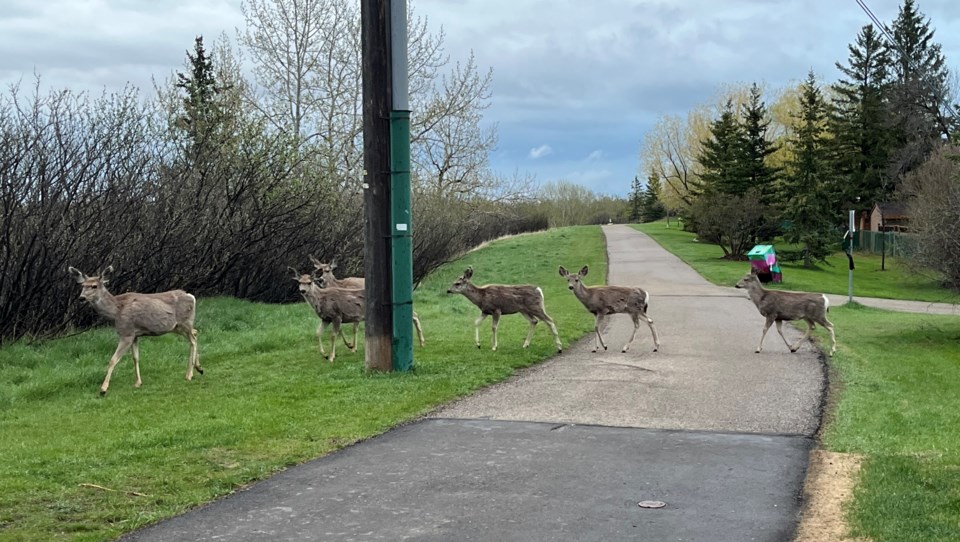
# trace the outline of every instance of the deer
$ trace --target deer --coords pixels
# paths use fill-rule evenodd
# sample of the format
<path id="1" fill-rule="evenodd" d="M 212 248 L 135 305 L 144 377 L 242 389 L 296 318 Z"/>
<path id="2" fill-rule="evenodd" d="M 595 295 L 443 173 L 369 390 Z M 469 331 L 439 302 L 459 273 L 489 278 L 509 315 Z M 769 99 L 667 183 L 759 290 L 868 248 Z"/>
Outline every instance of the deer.
<path id="1" fill-rule="evenodd" d="M 630 315 L 634 324 L 633 332 L 629 340 L 622 348 L 621 352 L 626 353 L 634 341 L 642 318 L 646 322 L 651 331 L 655 347 L 652 351 L 657 352 L 661 346 L 654 323 L 647 315 L 650 297 L 648 292 L 638 287 L 614 286 L 602 286 L 588 287 L 584 285 L 582 280 L 588 273 L 588 266 L 584 265 L 577 274 L 571 274 L 563 266 L 559 267 L 559 275 L 568 281 L 568 287 L 589 312 L 595 316 L 595 333 L 596 337 L 595 346 L 592 352 L 596 353 L 601 347 L 607 351 L 607 346 L 602 337 L 601 326 L 607 315 L 625 313 Z"/>
<path id="2" fill-rule="evenodd" d="M 129 348 L 132 352 L 136 379 L 134 387 L 139 388 L 142 384 L 139 363 L 138 338 L 142 336 L 158 336 L 173 332 L 184 337 L 190 345 L 185 380 L 192 381 L 194 368 L 200 375 L 204 372 L 200 364 L 197 348 L 197 332 L 194 326 L 196 300 L 194 296 L 182 290 L 174 290 L 157 293 L 139 293 L 131 292 L 115 295 L 108 292 L 107 285 L 114 270 L 111 265 L 100 272 L 100 276 L 88 276 L 72 266 L 67 270 L 81 287 L 80 298 L 102 316 L 113 322 L 119 341 L 117 348 L 109 362 L 106 375 L 100 388 L 101 397 L 107 393 L 114 368 Z"/>
<path id="3" fill-rule="evenodd" d="M 809 337 L 816 324 L 820 324 L 830 332 L 832 343 L 830 357 L 836 352 L 836 339 L 833 325 L 826 317 L 829 307 L 829 299 L 823 294 L 769 290 L 763 288 L 755 269 L 754 268 L 736 283 L 735 288 L 747 290 L 749 297 L 766 320 L 758 347 L 754 351 L 760 354 L 765 336 L 772 323 L 776 323 L 777 330 L 791 352 L 795 353 L 799 348 L 800 344 Z M 803 319 L 808 325 L 806 332 L 795 344 L 791 345 L 782 332 L 782 321 L 794 321 Z"/>
<path id="4" fill-rule="evenodd" d="M 327 263 L 323 263 L 313 256 L 309 254 L 309 258 L 314 267 L 314 273 L 320 273 L 317 280 L 319 288 L 337 288 L 360 289 L 365 288 L 365 279 L 362 277 L 349 277 L 337 279 L 332 271 L 338 266 L 335 262 Z M 415 311 L 412 315 L 413 322 L 418 338 L 420 346 L 424 347 L 425 343 L 420 320 Z M 355 326 L 354 331 L 354 343 L 356 343 L 357 337 L 357 331 Z"/>
<path id="5" fill-rule="evenodd" d="M 358 325 L 364 319 L 365 309 L 364 290 L 360 289 L 334 288 L 319 288 L 312 274 L 302 274 L 292 267 L 288 267 L 294 281 L 298 282 L 299 292 L 321 320 L 316 332 L 321 353 L 330 363 L 334 362 L 336 354 L 336 340 L 338 335 L 343 339 L 344 343 L 352 352 L 356 352 L 357 342 L 356 338 Z M 323 344 L 323 334 L 327 325 L 332 325 L 331 352 L 328 357 Z M 340 328 L 343 323 L 352 323 L 354 327 L 354 340 L 353 344 L 348 343 Z"/>
<path id="6" fill-rule="evenodd" d="M 475 345 L 480 349 L 479 327 L 488 316 L 492 316 L 492 350 L 496 352 L 498 345 L 498 327 L 501 316 L 519 313 L 527 319 L 530 326 L 522 347 L 528 348 L 537 323 L 541 320 L 547 324 L 553 336 L 558 353 L 562 353 L 562 344 L 554 321 L 545 311 L 543 290 L 536 285 L 504 285 L 494 284 L 483 286 L 476 286 L 471 281 L 474 272 L 472 267 L 468 267 L 461 276 L 457 278 L 448 290 L 447 294 L 460 293 L 481 310 L 481 315 L 475 322 Z"/>

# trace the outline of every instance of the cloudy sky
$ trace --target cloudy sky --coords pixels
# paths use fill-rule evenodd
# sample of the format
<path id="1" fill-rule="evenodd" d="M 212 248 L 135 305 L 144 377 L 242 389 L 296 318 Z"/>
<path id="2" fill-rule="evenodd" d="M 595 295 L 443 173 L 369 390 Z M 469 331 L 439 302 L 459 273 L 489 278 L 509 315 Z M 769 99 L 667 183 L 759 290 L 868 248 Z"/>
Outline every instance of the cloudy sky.
<path id="1" fill-rule="evenodd" d="M 497 124 L 500 144 L 492 159 L 494 167 L 506 173 L 531 172 L 542 182 L 561 179 L 578 182 L 600 193 L 625 194 L 638 167 L 638 150 L 644 134 L 661 114 L 683 114 L 695 105 L 709 101 L 723 85 L 758 81 L 773 89 L 797 82 L 811 69 L 829 81 L 837 77 L 833 62 L 847 58 L 846 46 L 869 19 L 853 0 L 408 0 L 416 14 L 427 17 L 432 29 L 446 31 L 446 49 L 453 60 L 464 59 L 473 51 L 481 68 L 493 68 L 493 99 L 485 121 Z M 129 82 L 148 90 L 153 76 L 161 80 L 183 65 L 185 53 L 198 33 L 213 38 L 225 31 L 232 36 L 243 23 L 237 0 L 0 0 L 0 84 L 31 83 L 36 72 L 46 87 L 114 90 Z M 919 9 L 931 19 L 951 69 L 960 73 L 960 3 L 956 0 L 918 0 Z M 894 19 L 901 0 L 866 0 L 881 21 Z"/>

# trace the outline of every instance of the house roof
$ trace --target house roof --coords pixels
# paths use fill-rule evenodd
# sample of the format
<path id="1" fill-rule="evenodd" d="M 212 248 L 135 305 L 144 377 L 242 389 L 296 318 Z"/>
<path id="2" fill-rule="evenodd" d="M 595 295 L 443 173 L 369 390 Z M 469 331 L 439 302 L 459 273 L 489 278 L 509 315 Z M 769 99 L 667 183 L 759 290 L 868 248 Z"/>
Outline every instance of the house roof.
<path id="1" fill-rule="evenodd" d="M 907 204 L 903 202 L 885 202 L 875 204 L 875 210 L 878 209 L 884 219 L 898 219 L 909 218 L 909 212 Z"/>

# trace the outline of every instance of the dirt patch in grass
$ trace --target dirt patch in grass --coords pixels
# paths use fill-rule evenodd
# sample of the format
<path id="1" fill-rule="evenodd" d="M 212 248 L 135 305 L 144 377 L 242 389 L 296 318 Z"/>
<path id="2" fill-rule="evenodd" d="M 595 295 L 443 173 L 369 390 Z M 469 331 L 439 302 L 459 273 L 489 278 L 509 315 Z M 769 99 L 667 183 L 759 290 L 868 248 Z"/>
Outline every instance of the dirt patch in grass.
<path id="1" fill-rule="evenodd" d="M 824 450 L 813 450 L 810 455 L 810 461 L 804 486 L 804 507 L 794 542 L 870 542 L 866 539 L 848 537 L 849 529 L 844 517 L 844 507 L 851 499 L 862 461 L 862 457 L 858 455 L 832 452 Z"/>

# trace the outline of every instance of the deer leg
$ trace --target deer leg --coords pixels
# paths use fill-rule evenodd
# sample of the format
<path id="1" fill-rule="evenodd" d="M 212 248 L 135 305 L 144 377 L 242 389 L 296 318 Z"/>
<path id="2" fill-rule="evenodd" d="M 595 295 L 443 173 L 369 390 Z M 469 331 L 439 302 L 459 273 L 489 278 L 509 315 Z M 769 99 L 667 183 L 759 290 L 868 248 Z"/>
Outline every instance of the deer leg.
<path id="1" fill-rule="evenodd" d="M 350 347 L 351 352 L 356 352 L 358 347 L 358 331 L 359 323 L 354 321 L 353 326 L 353 344 L 351 348 Z"/>
<path id="2" fill-rule="evenodd" d="M 419 342 L 421 347 L 424 347 L 425 343 L 420 320 L 417 314 L 415 312 L 412 318 L 414 327 L 416 332 L 418 336 Z"/>
<path id="3" fill-rule="evenodd" d="M 604 314 L 598 313 L 595 320 L 595 330 L 596 338 L 595 347 L 592 352 L 597 352 L 602 345 L 604 350 L 607 350 L 607 347 L 603 341 L 601 330 L 601 326 L 604 319 Z"/>
<path id="4" fill-rule="evenodd" d="M 131 345 L 134 339 L 131 337 L 121 337 L 117 348 L 108 365 L 107 373 L 100 389 L 100 394 L 105 395 L 108 389 L 112 373 L 116 365 Z"/>
<path id="5" fill-rule="evenodd" d="M 337 337 L 341 332 L 341 323 L 339 319 L 333 320 L 332 324 L 333 328 L 331 336 L 331 353 L 328 359 L 330 363 L 333 363 L 335 358 L 336 341 Z"/>
<path id="6" fill-rule="evenodd" d="M 834 327 L 832 323 L 824 317 L 822 320 L 817 322 L 829 331 L 831 335 L 832 346 L 829 355 L 832 356 L 835 354 L 836 348 L 836 340 L 835 336 Z"/>
<path id="7" fill-rule="evenodd" d="M 480 345 L 479 334 L 479 327 L 488 315 L 483 312 L 480 317 L 475 321 L 475 343 L 478 349 L 482 347 Z"/>
<path id="8" fill-rule="evenodd" d="M 527 314 L 522 315 L 527 319 L 530 324 L 529 330 L 525 340 L 522 346 L 524 348 L 529 347 L 530 342 L 538 322 L 537 318 Z"/>
<path id="9" fill-rule="evenodd" d="M 202 374 L 202 369 L 200 369 L 197 348 L 197 341 L 195 331 L 191 328 L 189 329 L 184 329 L 183 333 L 190 346 L 187 369 L 185 377 L 186 381 L 191 381 L 193 377 L 193 371 L 196 366 L 198 373 Z"/>
<path id="10" fill-rule="evenodd" d="M 760 353 L 762 349 L 762 344 L 766 334 L 769 329 L 773 323 L 773 319 L 768 318 L 765 323 L 762 335 L 761 336 L 760 342 L 755 352 Z"/>
<path id="11" fill-rule="evenodd" d="M 799 348 L 802 342 L 810 336 L 811 332 L 814 328 L 814 323 L 808 320 L 806 322 L 808 327 L 804 335 L 793 345 L 788 345 L 791 352 L 796 352 Z M 780 322 L 778 322 L 778 332 L 780 329 Z M 786 343 L 786 339 L 784 336 L 784 340 Z M 781 331 L 781 336 L 783 335 Z"/>
<path id="12" fill-rule="evenodd" d="M 189 332 L 188 340 L 189 340 L 191 347 L 191 353 L 193 360 L 193 366 L 199 374 L 203 375 L 204 371 L 199 361 L 198 344 L 197 337 L 197 333 L 195 329 L 191 328 Z"/>
<path id="13" fill-rule="evenodd" d="M 562 353 L 562 343 L 559 337 L 558 331 L 554 321 L 544 312 L 541 318 L 548 326 L 555 340 L 555 344 L 557 348 L 558 353 Z"/>
<path id="14" fill-rule="evenodd" d="M 634 328 L 631 337 L 627 343 L 623 347 L 621 351 L 624 353 L 627 352 L 632 343 L 635 339 L 636 334 L 640 324 L 639 319 L 639 313 L 635 314 L 631 314 L 632 319 L 634 323 Z"/>
<path id="15" fill-rule="evenodd" d="M 316 334 L 317 335 L 319 347 L 322 355 L 326 358 L 326 353 L 323 344 L 323 334 L 325 330 L 326 326 L 326 321 L 321 320 L 318 326 Z"/>
<path id="16" fill-rule="evenodd" d="M 653 320 L 648 317 L 644 314 L 642 316 L 647 323 L 649 328 L 650 328 L 655 345 L 654 352 L 656 352 L 659 350 L 660 344 L 659 338 Z"/>
<path id="17" fill-rule="evenodd" d="M 500 312 L 494 312 L 492 315 L 492 350 L 496 352 L 498 344 L 497 336 L 498 328 L 500 317 Z"/>
<path id="18" fill-rule="evenodd" d="M 139 388 L 142 384 L 139 366 L 139 353 L 137 337 L 136 339 L 135 337 L 131 345 L 132 356 L 133 356 L 136 379 L 134 386 L 135 388 Z"/>
<path id="19" fill-rule="evenodd" d="M 358 324 L 354 322 L 354 340 L 352 344 L 347 341 L 346 337 L 342 331 L 342 327 L 339 335 L 343 342 L 346 347 L 352 352 L 356 352 L 357 336 L 357 332 Z"/>

